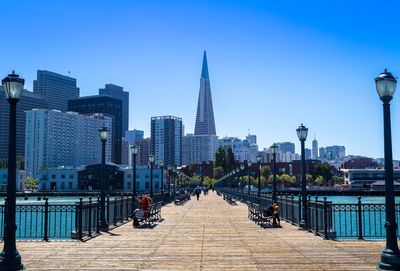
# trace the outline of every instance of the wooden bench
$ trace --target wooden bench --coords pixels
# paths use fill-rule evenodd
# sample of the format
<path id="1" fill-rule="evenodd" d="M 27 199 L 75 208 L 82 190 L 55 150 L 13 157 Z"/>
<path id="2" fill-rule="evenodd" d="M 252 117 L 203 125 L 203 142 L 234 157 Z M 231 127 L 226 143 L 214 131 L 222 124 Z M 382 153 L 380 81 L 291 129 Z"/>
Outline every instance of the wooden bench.
<path id="1" fill-rule="evenodd" d="M 248 203 L 248 217 L 259 225 L 266 226 L 264 225 L 273 226 L 273 216 L 268 216 L 265 214 L 264 207 L 263 209 L 260 205 L 249 202 Z"/>

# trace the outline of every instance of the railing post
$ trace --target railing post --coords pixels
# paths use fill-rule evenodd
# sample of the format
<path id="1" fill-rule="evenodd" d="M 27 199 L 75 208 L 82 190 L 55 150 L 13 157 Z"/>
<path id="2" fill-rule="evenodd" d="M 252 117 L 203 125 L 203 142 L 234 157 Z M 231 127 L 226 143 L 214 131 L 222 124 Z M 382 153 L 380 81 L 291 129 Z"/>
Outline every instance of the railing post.
<path id="1" fill-rule="evenodd" d="M 48 205 L 48 199 L 49 198 L 45 197 L 44 214 L 44 235 L 43 239 L 44 241 L 48 241 L 49 240 L 48 237 L 48 222 L 49 218 L 48 214 L 49 210 Z"/>
<path id="2" fill-rule="evenodd" d="M 91 229 L 92 225 L 92 199 L 93 198 L 89 197 L 88 215 L 88 236 L 91 237 L 92 235 Z"/>
<path id="3" fill-rule="evenodd" d="M 311 199 L 311 195 L 308 195 L 307 206 L 307 217 L 308 215 L 307 221 L 308 221 L 307 225 L 308 227 L 308 231 L 310 231 L 311 233 L 312 229 L 311 212 L 311 203 L 310 205 Z"/>
<path id="4" fill-rule="evenodd" d="M 82 223 L 83 217 L 83 199 L 81 196 L 79 200 L 78 211 L 78 236 L 79 240 L 83 241 L 83 227 Z"/>
<path id="5" fill-rule="evenodd" d="M 300 227 L 301 214 L 302 210 L 302 201 L 301 194 L 299 194 L 298 203 L 299 208 L 298 213 L 298 223 Z"/>
<path id="6" fill-rule="evenodd" d="M 323 214 L 324 218 L 324 236 L 326 240 L 329 240 L 328 231 L 328 213 L 327 215 L 328 209 L 327 202 L 327 198 L 325 195 L 324 200 L 324 210 Z"/>
<path id="7" fill-rule="evenodd" d="M 114 208 L 113 223 L 115 227 L 117 224 L 118 208 L 118 199 L 117 196 L 114 200 L 114 206 L 113 210 Z"/>
<path id="8" fill-rule="evenodd" d="M 318 235 L 318 226 L 319 228 L 318 221 L 319 223 L 318 218 L 318 196 L 316 196 L 315 199 L 315 235 Z"/>
<path id="9" fill-rule="evenodd" d="M 294 222 L 294 196 L 292 193 L 291 198 L 291 223 L 293 226 Z"/>
<path id="10" fill-rule="evenodd" d="M 110 206 L 109 208 L 110 204 L 110 198 L 109 194 L 106 195 L 107 209 L 106 207 L 107 215 L 107 224 L 109 224 L 110 220 Z M 115 217 L 115 212 L 114 215 Z"/>
<path id="11" fill-rule="evenodd" d="M 129 205 L 129 195 L 126 195 L 126 200 L 125 204 L 126 208 L 126 217 L 125 215 L 127 221 L 128 219 L 129 221 L 129 209 L 128 211 Z"/>
<path id="12" fill-rule="evenodd" d="M 96 211 L 97 209 L 96 226 L 96 233 L 99 234 L 100 232 L 100 225 L 99 221 L 101 220 L 99 220 L 100 214 L 100 197 L 98 194 L 97 199 L 97 206 Z"/>
<path id="13" fill-rule="evenodd" d="M 358 216 L 358 239 L 361 240 L 363 239 L 362 222 L 362 209 L 361 196 L 358 196 L 358 210 L 357 208 Z"/>

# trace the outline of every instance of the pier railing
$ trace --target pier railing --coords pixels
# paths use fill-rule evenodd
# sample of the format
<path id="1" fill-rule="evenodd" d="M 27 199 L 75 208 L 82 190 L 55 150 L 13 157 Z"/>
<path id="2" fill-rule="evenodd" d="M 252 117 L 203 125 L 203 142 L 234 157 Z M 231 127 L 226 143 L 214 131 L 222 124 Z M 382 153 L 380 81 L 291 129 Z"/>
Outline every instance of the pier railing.
<path id="1" fill-rule="evenodd" d="M 18 202 L 16 206 L 16 223 L 17 227 L 16 236 L 18 240 L 60 240 L 75 239 L 83 241 L 94 237 L 100 234 L 99 226 L 100 208 L 100 196 L 94 198 L 90 197 L 86 200 L 80 198 L 77 202 L 65 203 L 55 203 L 49 202 L 48 198 L 37 202 L 23 203 Z M 117 227 L 130 221 L 133 209 L 137 207 L 136 201 L 131 195 L 123 194 L 119 196 L 106 196 L 106 206 L 105 213 L 110 229 Z M 4 234 L 4 226 L 5 206 L 3 203 L 0 207 L 0 238 L 2 241 Z M 155 192 L 153 198 L 155 202 L 160 201 L 168 202 L 172 199 L 168 195 Z"/>
<path id="2" fill-rule="evenodd" d="M 308 196 L 307 201 L 307 225 L 306 229 L 326 239 L 351 239 L 380 240 L 386 237 L 385 226 L 385 203 L 368 203 L 362 202 L 362 198 L 358 197 L 357 203 L 335 203 L 327 200 L 327 197 L 314 197 Z M 302 204 L 301 195 L 277 194 L 277 202 L 280 208 L 280 217 L 291 224 L 299 226 L 302 213 Z M 259 198 L 257 192 L 250 192 L 250 195 L 247 191 L 235 188 L 218 188 L 219 193 L 228 194 L 245 203 L 250 202 L 258 204 L 264 208 L 272 204 L 272 197 L 271 193 L 260 193 Z M 400 205 L 396 203 L 396 219 L 400 222 Z"/>

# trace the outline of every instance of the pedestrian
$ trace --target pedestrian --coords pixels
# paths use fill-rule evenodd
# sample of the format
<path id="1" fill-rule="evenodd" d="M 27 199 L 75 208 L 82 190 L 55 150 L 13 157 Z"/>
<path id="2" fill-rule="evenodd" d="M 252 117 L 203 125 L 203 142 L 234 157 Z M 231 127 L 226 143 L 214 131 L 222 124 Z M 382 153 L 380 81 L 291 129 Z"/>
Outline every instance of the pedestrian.
<path id="1" fill-rule="evenodd" d="M 201 191 L 200 187 L 196 187 L 195 192 L 197 199 L 198 201 L 199 199 L 199 197 L 201 193 Z"/>

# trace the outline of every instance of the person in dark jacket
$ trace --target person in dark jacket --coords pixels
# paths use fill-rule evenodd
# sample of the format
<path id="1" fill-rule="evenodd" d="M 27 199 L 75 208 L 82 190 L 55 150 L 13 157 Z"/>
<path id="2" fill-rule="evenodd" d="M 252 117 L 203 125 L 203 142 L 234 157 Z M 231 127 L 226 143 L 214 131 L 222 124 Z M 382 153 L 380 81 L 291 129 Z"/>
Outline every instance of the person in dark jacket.
<path id="1" fill-rule="evenodd" d="M 279 207 L 276 203 L 275 203 L 267 207 L 264 211 L 264 216 L 272 216 L 273 218 L 273 226 L 280 227 Z"/>

